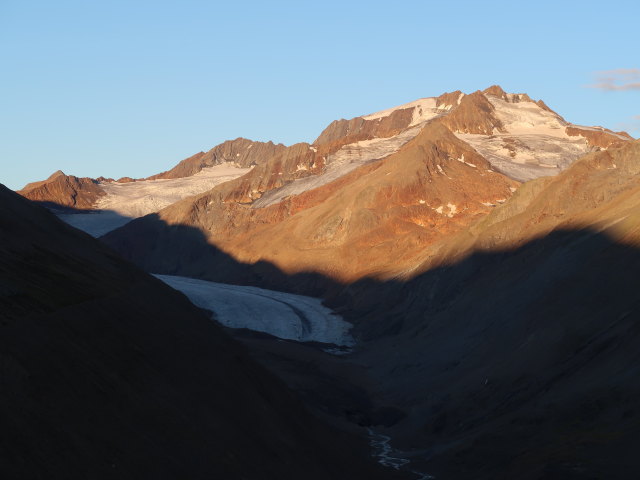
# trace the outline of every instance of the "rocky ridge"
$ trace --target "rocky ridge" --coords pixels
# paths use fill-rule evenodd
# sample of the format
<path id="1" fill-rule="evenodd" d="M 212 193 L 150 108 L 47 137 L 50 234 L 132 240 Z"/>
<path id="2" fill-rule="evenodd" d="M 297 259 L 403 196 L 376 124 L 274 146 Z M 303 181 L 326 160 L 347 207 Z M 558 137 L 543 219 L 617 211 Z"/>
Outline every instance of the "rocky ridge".
<path id="1" fill-rule="evenodd" d="M 132 244 L 124 237 L 141 228 L 148 232 L 181 224 L 202 233 L 207 242 L 245 264 L 267 261 L 288 274 L 314 271 L 344 283 L 368 276 L 388 278 L 409 270 L 424 248 L 463 229 L 508 199 L 524 180 L 557 174 L 587 152 L 628 142 L 630 137 L 601 129 L 572 126 L 541 102 L 534 102 L 525 94 L 507 94 L 498 85 L 466 95 L 459 91 L 422 99 L 389 110 L 331 123 L 312 144 L 301 143 L 288 147 L 242 139 L 226 142 L 208 152 L 196 154 L 169 171 L 137 183 L 101 187 L 108 193 L 93 206 L 109 208 L 123 216 L 109 228 L 141 215 L 157 212 L 143 228 L 129 225 L 105 238 L 111 245 Z M 218 260 L 176 256 L 174 238 L 172 255 L 163 253 L 167 247 L 152 239 L 153 249 L 141 238 L 136 241 L 136 251 L 121 249 L 123 253 L 153 271 L 171 274 L 201 272 L 205 279 L 223 281 L 230 279 L 218 269 L 202 267 Z M 236 168 L 238 178 L 219 176 L 216 185 L 203 183 L 199 178 L 225 165 Z M 168 197 L 168 182 L 193 182 L 193 187 L 181 187 Z M 124 195 L 138 188 L 137 197 Z M 145 185 L 151 185 L 154 193 L 147 193 Z M 118 203 L 119 194 L 127 201 Z M 188 252 L 186 244 L 178 250 Z"/>

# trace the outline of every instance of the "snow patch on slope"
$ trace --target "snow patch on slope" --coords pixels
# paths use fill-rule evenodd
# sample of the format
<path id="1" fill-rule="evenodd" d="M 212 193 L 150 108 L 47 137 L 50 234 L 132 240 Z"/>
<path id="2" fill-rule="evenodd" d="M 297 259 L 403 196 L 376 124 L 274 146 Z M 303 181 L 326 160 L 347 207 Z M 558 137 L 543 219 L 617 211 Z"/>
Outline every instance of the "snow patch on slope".
<path id="1" fill-rule="evenodd" d="M 311 341 L 334 344 L 340 346 L 351 346 L 355 343 L 349 332 L 352 326 L 322 304 L 320 299 L 247 286 L 241 286 L 218 283 L 184 277 L 164 275 L 154 275 L 173 288 L 182 292 L 197 306 L 214 312 L 216 320 L 223 325 L 232 328 L 243 328 L 267 333 L 276 337 L 304 342 Z"/>
<path id="2" fill-rule="evenodd" d="M 412 120 L 409 126 L 414 126 L 437 117 L 448 112 L 452 106 L 443 106 L 437 107 L 436 102 L 437 104 L 436 98 L 431 97 L 420 99 L 401 105 L 360 117 L 366 120 L 374 120 L 386 117 L 398 110 L 414 108 Z"/>
<path id="3" fill-rule="evenodd" d="M 229 162 L 206 168 L 194 175 L 187 177 L 175 179 L 165 179 L 151 180 L 128 183 L 112 183 L 100 184 L 107 195 L 98 199 L 97 208 L 114 211 L 120 214 L 132 217 L 137 217 L 158 211 L 171 204 L 190 196 L 205 192 L 222 183 L 239 177 L 249 172 L 252 168 L 239 168 Z"/>
<path id="4" fill-rule="evenodd" d="M 266 192 L 262 197 L 253 202 L 252 208 L 261 208 L 275 204 L 292 195 L 297 195 L 329 183 L 345 175 L 358 167 L 370 162 L 384 158 L 396 152 L 405 144 L 416 136 L 423 126 L 419 125 L 404 131 L 398 135 L 386 138 L 374 138 L 345 145 L 336 152 L 327 157 L 325 170 L 322 174 L 297 179 L 283 187 Z"/>
<path id="5" fill-rule="evenodd" d="M 205 192 L 222 183 L 239 177 L 249 172 L 252 168 L 238 168 L 232 163 L 226 163 L 206 168 L 192 176 L 176 179 L 167 179 L 149 180 L 126 183 L 101 183 L 100 187 L 107 193 L 96 202 L 96 210 L 88 213 L 68 214 L 62 214 L 58 215 L 63 221 L 96 237 L 101 236 L 113 230 L 122 226 L 135 218 L 156 212 L 169 205 L 190 196 Z"/>
<path id="6" fill-rule="evenodd" d="M 554 176 L 569 166 L 579 157 L 589 152 L 590 148 L 585 138 L 581 136 L 569 136 L 566 132 L 566 127 L 570 125 L 558 115 L 542 108 L 535 103 L 526 101 L 510 103 L 490 95 L 486 96 L 494 107 L 496 116 L 503 124 L 507 133 L 496 132 L 492 135 L 454 133 L 457 137 L 469 144 L 490 162 L 492 166 L 509 177 L 519 181 L 526 181 L 543 176 Z"/>
<path id="7" fill-rule="evenodd" d="M 564 129 L 568 124 L 557 114 L 544 109 L 535 103 L 526 101 L 514 103 L 510 103 L 501 99 L 491 95 L 486 96 L 495 109 L 496 116 L 502 123 L 510 134 L 515 135 L 537 134 L 540 135 L 553 136 L 565 139 L 569 138 Z"/>
<path id="8" fill-rule="evenodd" d="M 488 136 L 483 135 L 455 133 L 458 138 L 468 143 L 484 157 L 497 170 L 518 181 L 526 181 L 543 176 L 549 176 L 556 175 L 573 163 L 576 159 L 588 153 L 590 149 L 583 137 L 573 137 L 573 139 L 562 139 L 558 137 L 536 134 L 512 136 L 508 134 Z"/>

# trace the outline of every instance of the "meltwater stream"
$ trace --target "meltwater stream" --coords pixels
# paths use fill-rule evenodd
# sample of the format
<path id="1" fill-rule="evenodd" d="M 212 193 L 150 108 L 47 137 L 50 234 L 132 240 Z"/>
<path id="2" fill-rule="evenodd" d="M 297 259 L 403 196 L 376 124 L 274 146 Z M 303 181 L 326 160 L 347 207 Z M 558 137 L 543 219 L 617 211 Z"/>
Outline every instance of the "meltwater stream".
<path id="1" fill-rule="evenodd" d="M 368 428 L 369 440 L 370 445 L 373 451 L 373 456 L 378 459 L 378 463 L 386 467 L 409 472 L 416 475 L 416 480 L 432 480 L 436 478 L 426 473 L 415 471 L 407 466 L 412 462 L 410 460 L 401 456 L 401 452 L 394 450 L 390 444 L 391 439 L 389 436 L 375 432 L 370 428 Z"/>

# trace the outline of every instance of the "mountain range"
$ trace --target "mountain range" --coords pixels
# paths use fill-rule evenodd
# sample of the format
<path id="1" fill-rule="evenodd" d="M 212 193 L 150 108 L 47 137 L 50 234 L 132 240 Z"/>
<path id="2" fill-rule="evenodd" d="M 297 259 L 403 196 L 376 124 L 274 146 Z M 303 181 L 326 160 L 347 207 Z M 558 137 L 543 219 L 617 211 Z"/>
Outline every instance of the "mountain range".
<path id="1" fill-rule="evenodd" d="M 142 179 L 78 178 L 58 171 L 46 180 L 31 183 L 18 192 L 99 241 L 64 225 L 47 212 L 5 192 L 7 205 L 19 204 L 17 218 L 38 216 L 25 231 L 14 228 L 22 250 L 5 258 L 31 258 L 46 247 L 54 273 L 29 262 L 27 269 L 4 260 L 7 272 L 22 271 L 19 277 L 9 277 L 3 301 L 14 309 L 23 303 L 14 285 L 45 296 L 27 301 L 15 315 L 19 319 L 33 310 L 51 312 L 100 297 L 96 311 L 110 311 L 120 304 L 108 300 L 124 294 L 123 310 L 143 312 L 141 305 L 127 309 L 126 304 L 146 298 L 144 318 L 161 318 L 165 335 L 182 331 L 187 321 L 205 352 L 207 342 L 239 348 L 242 368 L 257 369 L 252 375 L 290 401 L 267 401 L 275 432 L 290 432 L 285 411 L 295 412 L 296 422 L 312 425 L 310 438 L 283 437 L 284 444 L 310 445 L 337 431 L 360 452 L 358 435 L 386 439 L 375 453 L 389 475 L 467 479 L 626 478 L 639 467 L 633 453 L 640 443 L 638 329 L 640 305 L 636 281 L 640 268 L 640 142 L 623 132 L 571 124 L 541 101 L 494 86 L 470 94 L 454 91 L 352 119 L 334 121 L 312 142 L 288 146 L 239 138 L 186 158 L 170 170 Z M 143 272 L 197 279 L 201 284 L 175 281 L 195 304 L 207 309 L 202 292 L 221 292 L 218 281 L 232 286 L 236 300 L 265 295 L 291 308 L 303 326 L 308 319 L 294 297 L 273 296 L 265 290 L 237 290 L 249 286 L 318 297 L 351 324 L 355 345 L 340 351 L 308 336 L 302 342 L 272 335 L 277 329 L 258 329 L 255 322 L 226 324 L 237 327 L 221 332 L 180 295 Z M 236 385 L 215 380 L 220 387 L 259 412 L 265 401 L 251 393 L 254 382 Z M 317 455 L 299 456 L 299 470 L 321 460 L 330 469 L 346 460 L 323 441 Z M 339 474 L 371 479 L 381 473 L 363 460 Z M 267 453 L 268 434 L 234 450 Z M 69 234 L 90 259 L 78 259 L 72 241 L 45 242 L 50 228 L 52 238 Z M 157 388 L 179 388 L 183 397 L 171 399 L 172 408 L 194 395 L 170 381 Z M 143 361 L 165 351 L 158 346 L 132 354 Z M 138 282 L 159 293 L 135 294 Z M 178 304 L 151 305 L 158 295 Z M 252 476 L 233 463 L 233 474 Z M 267 461 L 258 457 L 245 462 L 252 466 Z M 269 464 L 275 473 L 282 464 L 275 459 Z M 134 322 L 138 332 L 153 326 Z M 193 366 L 177 362 L 175 371 Z M 195 409 L 193 419 L 209 413 Z M 86 293 L 79 283 L 96 289 Z"/>
<path id="2" fill-rule="evenodd" d="M 594 127 L 581 127 L 570 124 L 540 101 L 534 102 L 525 94 L 508 94 L 496 86 L 467 95 L 458 91 L 424 99 L 370 115 L 332 122 L 312 144 L 301 143 L 290 147 L 238 139 L 191 156 L 166 172 L 133 182 L 83 179 L 56 174 L 45 182 L 27 185 L 20 193 L 31 199 L 82 209 L 89 207 L 102 213 L 95 215 L 66 217 L 82 229 L 99 234 L 130 219 L 157 212 L 162 225 L 143 227 L 140 222 L 153 222 L 156 216 L 128 224 L 126 228 L 110 235 L 108 242 L 126 241 L 126 231 L 175 225 L 192 226 L 205 235 L 207 240 L 242 263 L 269 262 L 288 274 L 306 271 L 318 272 L 347 283 L 366 277 L 389 278 L 415 266 L 416 256 L 426 247 L 465 227 L 511 197 L 523 181 L 557 174 L 583 154 L 632 141 L 628 135 Z M 172 255 L 177 264 L 170 266 L 160 244 L 146 245 L 135 233 L 136 245 L 125 252 L 147 269 L 161 273 L 182 273 L 214 280 L 229 280 L 214 275 L 213 263 L 202 269 L 208 258 L 195 258 L 199 271 L 189 270 L 189 260 Z M 108 220 L 117 216 L 115 225 Z"/>

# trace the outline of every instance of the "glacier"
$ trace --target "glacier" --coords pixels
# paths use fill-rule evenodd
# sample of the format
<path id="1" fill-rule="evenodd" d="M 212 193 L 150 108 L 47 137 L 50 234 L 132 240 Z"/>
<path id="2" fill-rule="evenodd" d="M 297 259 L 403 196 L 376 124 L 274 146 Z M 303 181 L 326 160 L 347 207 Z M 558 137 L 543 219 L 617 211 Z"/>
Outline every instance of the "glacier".
<path id="1" fill-rule="evenodd" d="M 154 276 L 173 288 L 185 294 L 194 305 L 213 312 L 215 320 L 226 327 L 235 328 L 244 328 L 269 334 L 279 338 L 304 342 L 313 341 L 347 347 L 353 346 L 355 342 L 349 331 L 352 325 L 323 305 L 321 299 L 264 289 L 256 287 L 232 285 L 185 277 L 155 274 Z"/>

